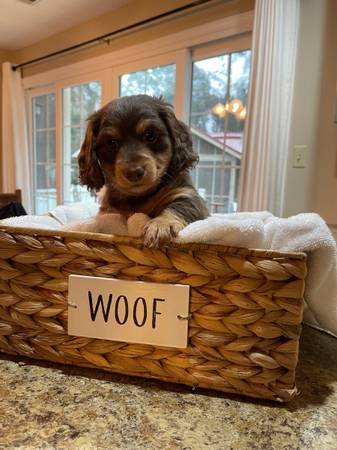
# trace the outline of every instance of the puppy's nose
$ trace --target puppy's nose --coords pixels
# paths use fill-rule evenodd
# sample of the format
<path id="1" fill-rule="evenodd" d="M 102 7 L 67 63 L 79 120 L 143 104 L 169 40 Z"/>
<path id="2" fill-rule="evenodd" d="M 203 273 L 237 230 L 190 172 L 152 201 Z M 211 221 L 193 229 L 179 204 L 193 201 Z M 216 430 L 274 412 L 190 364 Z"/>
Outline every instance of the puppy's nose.
<path id="1" fill-rule="evenodd" d="M 124 176 L 130 181 L 135 182 L 140 181 L 143 177 L 145 172 L 143 167 L 141 166 L 128 166 L 124 171 Z"/>

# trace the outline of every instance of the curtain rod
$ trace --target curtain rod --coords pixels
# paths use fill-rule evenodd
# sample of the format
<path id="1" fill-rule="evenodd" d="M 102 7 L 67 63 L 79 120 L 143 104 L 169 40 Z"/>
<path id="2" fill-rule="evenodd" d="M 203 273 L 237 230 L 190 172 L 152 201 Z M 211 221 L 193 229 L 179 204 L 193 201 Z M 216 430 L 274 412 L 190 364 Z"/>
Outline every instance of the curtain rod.
<path id="1" fill-rule="evenodd" d="M 100 43 L 104 41 L 108 42 L 113 38 L 122 33 L 154 22 L 168 17 L 173 15 L 177 13 L 183 12 L 214 1 L 215 0 L 195 0 L 191 2 L 191 3 L 148 18 L 127 26 L 118 29 L 114 31 L 80 43 L 48 54 L 16 65 L 12 65 L 12 70 L 15 71 L 24 67 L 35 64 L 54 57 L 88 46 L 96 43 Z"/>

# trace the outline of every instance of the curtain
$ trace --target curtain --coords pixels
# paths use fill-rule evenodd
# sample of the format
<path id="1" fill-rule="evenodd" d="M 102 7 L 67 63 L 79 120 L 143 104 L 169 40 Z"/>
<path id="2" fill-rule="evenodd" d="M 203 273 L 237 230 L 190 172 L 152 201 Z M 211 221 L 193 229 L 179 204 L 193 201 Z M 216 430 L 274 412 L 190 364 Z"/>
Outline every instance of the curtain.
<path id="1" fill-rule="evenodd" d="M 17 189 L 21 189 L 22 193 L 22 204 L 28 212 L 32 212 L 31 185 L 31 170 L 29 158 L 28 132 L 25 105 L 24 90 L 22 84 L 21 71 L 12 71 L 12 63 L 6 62 L 2 66 L 3 73 L 2 96 L 2 192 L 13 192 Z"/>
<path id="2" fill-rule="evenodd" d="M 285 182 L 289 149 L 292 104 L 295 80 L 295 70 L 299 22 L 299 14 L 300 0 L 256 0 L 253 32 L 251 72 L 248 103 L 248 109 L 240 187 L 239 203 L 241 211 L 267 210 L 278 216 L 282 216 L 284 206 Z"/>

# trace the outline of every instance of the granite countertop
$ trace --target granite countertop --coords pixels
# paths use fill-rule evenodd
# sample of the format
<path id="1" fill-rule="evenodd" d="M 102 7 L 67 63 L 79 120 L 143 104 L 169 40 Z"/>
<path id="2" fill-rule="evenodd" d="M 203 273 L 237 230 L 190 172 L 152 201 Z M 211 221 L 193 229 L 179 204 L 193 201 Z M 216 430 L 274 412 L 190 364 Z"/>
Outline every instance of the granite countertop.
<path id="1" fill-rule="evenodd" d="M 198 390 L 193 392 L 187 387 L 115 375 L 88 369 L 64 366 L 2 355 L 0 359 L 0 449 L 143 449 L 147 450 L 156 449 L 212 449 L 260 449 L 318 449 L 325 450 L 337 448 L 337 339 L 304 326 L 302 338 L 300 365 L 298 371 L 298 385 L 303 393 L 289 404 L 276 404 L 272 402 L 252 399 L 212 391 Z"/>

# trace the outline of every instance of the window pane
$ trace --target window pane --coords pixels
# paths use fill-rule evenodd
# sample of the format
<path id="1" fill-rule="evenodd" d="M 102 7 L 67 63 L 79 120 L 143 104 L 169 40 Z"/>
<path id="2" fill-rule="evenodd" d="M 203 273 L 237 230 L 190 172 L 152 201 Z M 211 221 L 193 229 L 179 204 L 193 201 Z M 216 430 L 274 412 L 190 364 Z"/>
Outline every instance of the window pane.
<path id="1" fill-rule="evenodd" d="M 101 83 L 98 81 L 93 81 L 88 83 L 69 87 L 63 89 L 63 203 L 67 204 L 75 202 L 90 202 L 95 201 L 95 196 L 87 191 L 87 187 L 79 185 L 77 157 L 85 134 L 86 126 L 86 120 L 90 114 L 100 107 L 101 89 Z"/>
<path id="2" fill-rule="evenodd" d="M 33 103 L 33 113 L 35 125 L 35 129 L 38 130 L 45 129 L 46 127 L 47 108 L 46 107 L 46 95 L 35 97 L 34 96 Z"/>
<path id="3" fill-rule="evenodd" d="M 200 162 L 192 175 L 197 188 L 206 199 L 211 212 L 231 212 L 237 209 L 237 190 L 242 156 L 244 129 L 247 105 L 250 63 L 250 50 L 217 56 L 193 62 L 190 122 L 194 145 L 199 154 Z M 207 161 L 207 176 L 211 178 L 206 182 L 205 167 Z"/>
<path id="4" fill-rule="evenodd" d="M 145 70 L 122 75 L 120 78 L 120 96 L 143 94 L 158 96 L 163 96 L 166 101 L 172 104 L 174 103 L 175 73 L 177 71 L 174 63 L 169 65 L 161 66 L 149 68 Z"/>
<path id="5" fill-rule="evenodd" d="M 47 128 L 54 128 L 55 126 L 55 95 L 48 95 L 47 98 L 47 102 L 48 114 L 46 118 L 48 118 Z"/>
<path id="6" fill-rule="evenodd" d="M 223 131 L 223 119 L 212 112 L 212 106 L 220 102 L 225 102 L 227 94 L 228 78 L 228 65 L 229 55 L 217 56 L 219 57 L 210 58 L 200 61 L 193 62 L 192 79 L 192 89 L 191 108 L 190 125 L 206 133 L 218 133 Z"/>
<path id="7" fill-rule="evenodd" d="M 56 206 L 56 173 L 55 169 L 56 165 L 55 144 L 55 94 L 47 94 L 40 96 L 34 97 L 32 101 L 32 109 L 33 127 L 32 131 L 33 141 L 33 158 L 34 188 L 35 210 L 36 214 L 43 214 L 52 209 Z"/>
<path id="8" fill-rule="evenodd" d="M 69 88 L 65 89 L 65 91 L 69 90 L 70 92 L 70 103 L 71 107 L 70 109 L 71 125 L 80 125 L 81 119 L 81 86 L 76 86 Z"/>
<path id="9" fill-rule="evenodd" d="M 206 190 L 206 196 L 210 195 L 212 191 L 212 172 L 213 172 L 212 168 L 202 167 L 202 165 L 199 169 L 199 187 Z"/>
<path id="10" fill-rule="evenodd" d="M 101 88 L 100 83 L 94 82 L 90 82 L 90 83 L 82 85 L 82 111 L 81 122 L 85 121 L 93 111 L 98 110 L 100 106 L 100 102 Z"/>
<path id="11" fill-rule="evenodd" d="M 51 162 L 55 163 L 56 159 L 55 146 L 55 129 L 50 129 L 47 133 L 48 153 L 48 158 L 49 162 Z"/>
<path id="12" fill-rule="evenodd" d="M 41 163 L 41 162 L 46 163 L 47 159 L 48 159 L 47 144 L 47 137 L 48 131 L 44 130 L 36 130 L 35 134 L 36 150 L 35 156 L 36 160 L 36 162 Z"/>

